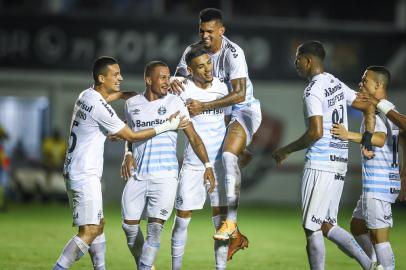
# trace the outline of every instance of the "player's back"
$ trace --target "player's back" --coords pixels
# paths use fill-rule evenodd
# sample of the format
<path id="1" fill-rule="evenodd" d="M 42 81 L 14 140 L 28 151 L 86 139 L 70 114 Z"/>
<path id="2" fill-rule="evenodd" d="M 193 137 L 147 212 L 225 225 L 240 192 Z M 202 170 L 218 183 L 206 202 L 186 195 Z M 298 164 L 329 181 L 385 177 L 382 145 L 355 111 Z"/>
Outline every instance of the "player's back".
<path id="1" fill-rule="evenodd" d="M 323 117 L 323 136 L 307 149 L 305 160 L 305 166 L 316 169 L 341 173 L 345 173 L 347 169 L 348 155 L 348 141 L 342 141 L 333 137 L 330 131 L 333 124 L 341 124 L 348 128 L 347 111 L 347 104 L 350 105 L 355 98 L 354 91 L 350 89 L 338 79 L 329 73 L 322 73 L 313 77 L 309 85 L 305 88 L 303 97 L 304 101 L 304 112 L 306 125 L 308 125 L 308 117 L 319 115 Z"/>
<path id="2" fill-rule="evenodd" d="M 71 124 L 69 143 L 64 166 L 64 174 L 72 181 L 80 182 L 84 180 L 89 176 L 96 176 L 100 178 L 102 174 L 103 166 L 104 143 L 106 138 L 106 134 L 110 132 L 113 134 L 124 128 L 124 124 L 117 116 L 113 109 L 104 99 L 100 93 L 90 88 L 81 93 L 75 103 Z"/>
<path id="3" fill-rule="evenodd" d="M 383 147 L 373 147 L 373 152 L 375 153 L 375 157 L 369 160 L 363 157 L 362 158 L 362 172 L 363 194 L 364 197 L 373 198 L 393 203 L 396 199 L 400 191 L 400 178 L 399 171 L 398 148 L 398 144 L 399 128 L 392 123 L 383 113 L 376 114 L 376 123 L 375 132 L 382 132 L 386 133 L 386 139 Z M 364 123 L 361 124 L 361 132 L 365 132 Z"/>
<path id="4" fill-rule="evenodd" d="M 230 113 L 228 108 L 219 108 L 217 109 L 212 109 L 204 111 L 202 113 L 191 118 L 191 120 L 197 133 L 201 138 L 206 148 L 209 159 L 212 164 L 221 159 L 222 153 L 222 146 L 226 131 L 226 127 L 224 118 L 225 116 L 225 112 Z M 193 81 L 189 80 L 185 86 L 185 91 L 181 94 L 181 98 L 186 102 L 190 99 L 198 100 L 202 102 L 209 102 L 223 97 L 228 94 L 227 86 L 214 76 L 211 88 L 206 89 L 202 89 L 196 86 Z M 193 150 L 188 140 L 186 140 L 186 145 L 183 166 L 196 166 L 204 168 L 202 163 Z"/>
<path id="5" fill-rule="evenodd" d="M 133 152 L 137 167 L 134 173 L 136 179 L 141 180 L 156 179 L 173 177 L 177 177 L 178 171 L 178 162 L 176 154 L 177 131 L 167 131 L 147 140 L 137 142 L 132 144 Z M 142 130 L 148 128 L 152 128 L 166 121 L 175 112 L 180 111 L 180 114 L 188 116 L 188 112 L 182 101 L 178 96 L 170 94 L 157 100 L 151 101 L 147 100 L 143 94 L 127 99 L 125 111 L 128 124 L 134 131 Z"/>

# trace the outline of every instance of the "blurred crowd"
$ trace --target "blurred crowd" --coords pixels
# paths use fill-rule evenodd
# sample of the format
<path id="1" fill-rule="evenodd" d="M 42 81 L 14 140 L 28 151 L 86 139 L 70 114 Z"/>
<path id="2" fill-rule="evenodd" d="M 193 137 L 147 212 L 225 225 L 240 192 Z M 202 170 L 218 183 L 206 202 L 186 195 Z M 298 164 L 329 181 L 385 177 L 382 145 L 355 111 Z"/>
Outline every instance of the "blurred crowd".
<path id="1" fill-rule="evenodd" d="M 43 14 L 87 14 L 90 12 L 93 14 L 103 13 L 111 15 L 117 14 L 121 15 L 126 14 L 136 15 L 142 17 L 148 17 L 169 16 L 173 15 L 187 17 L 195 17 L 200 10 L 206 7 L 213 7 L 222 9 L 227 17 L 239 17 L 244 16 L 248 17 L 267 16 L 287 18 L 297 18 L 313 20 L 323 19 L 336 20 L 394 22 L 395 18 L 396 6 L 400 0 L 386 0 L 384 6 L 381 2 L 371 1 L 366 5 L 364 1 L 355 1 L 351 2 L 351 8 L 339 1 L 328 0 L 300 1 L 295 0 L 279 1 L 260 0 L 256 1 L 254 6 L 251 1 L 215 0 L 201 1 L 179 0 L 103 0 L 41 0 L 37 1 L 25 0 L 0 0 L 0 11 L 21 12 Z M 380 12 L 372 12 L 378 10 Z"/>
<path id="2" fill-rule="evenodd" d="M 44 137 L 42 144 L 42 149 L 41 160 L 33 159 L 28 156 L 23 141 L 19 141 L 12 151 L 7 152 L 4 147 L 9 137 L 8 132 L 0 126 L 0 211 L 6 209 L 8 200 L 26 201 L 37 200 L 42 201 L 46 201 L 50 199 L 59 200 L 67 200 L 66 196 L 62 171 L 67 145 L 66 141 L 57 129 L 53 130 L 49 135 Z"/>

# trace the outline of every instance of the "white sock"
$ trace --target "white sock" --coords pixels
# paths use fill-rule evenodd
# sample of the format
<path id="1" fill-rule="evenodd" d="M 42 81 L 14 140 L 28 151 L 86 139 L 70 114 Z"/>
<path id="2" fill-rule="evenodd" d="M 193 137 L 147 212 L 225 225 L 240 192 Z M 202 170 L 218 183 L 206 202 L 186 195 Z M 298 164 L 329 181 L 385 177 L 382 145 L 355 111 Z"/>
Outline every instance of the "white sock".
<path id="1" fill-rule="evenodd" d="M 226 269 L 227 259 L 228 250 L 228 246 L 229 242 L 225 241 L 215 240 L 214 243 L 215 258 L 216 266 L 216 270 L 222 270 Z M 212 220 L 216 231 L 219 229 L 223 221 L 225 221 L 227 216 L 225 215 L 218 215 L 213 217 L 212 216 Z"/>
<path id="2" fill-rule="evenodd" d="M 395 268 L 395 260 L 393 252 L 391 246 L 389 242 L 382 242 L 384 243 L 375 244 L 374 247 L 375 249 L 378 262 L 383 266 L 385 270 L 394 270 Z"/>
<path id="3" fill-rule="evenodd" d="M 325 250 L 324 239 L 323 235 L 321 231 L 316 231 L 311 234 L 311 235 L 307 237 L 307 244 L 306 248 L 308 256 L 309 265 L 312 270 L 324 270 L 325 260 Z"/>
<path id="4" fill-rule="evenodd" d="M 77 261 L 88 251 L 89 247 L 83 240 L 76 235 L 66 244 L 66 245 L 59 258 L 58 259 L 56 264 L 53 269 L 55 270 L 60 269 L 66 269 L 70 268 L 72 264 L 76 261 Z"/>
<path id="5" fill-rule="evenodd" d="M 179 217 L 175 215 L 174 224 L 173 223 L 172 234 L 171 242 L 172 254 L 172 270 L 180 270 L 182 267 L 182 263 L 184 252 L 185 247 L 187 239 L 187 229 L 191 218 L 185 218 Z"/>
<path id="6" fill-rule="evenodd" d="M 350 233 L 338 226 L 333 226 L 329 231 L 326 237 L 333 242 L 345 253 L 349 256 L 355 258 L 362 267 L 369 270 L 373 262 L 371 260 L 354 238 Z"/>
<path id="7" fill-rule="evenodd" d="M 223 152 L 222 160 L 225 171 L 226 189 L 227 193 L 228 209 L 227 219 L 232 221 L 237 222 L 237 210 L 240 196 L 241 180 L 241 176 L 240 169 L 238 165 L 238 156 L 237 156 L 230 152 Z"/>
<path id="8" fill-rule="evenodd" d="M 126 235 L 127 241 L 127 245 L 129 249 L 135 260 L 137 267 L 138 265 L 140 256 L 144 242 L 144 241 L 141 229 L 140 230 L 139 224 L 131 225 L 124 223 L 122 223 L 122 227 Z"/>
<path id="9" fill-rule="evenodd" d="M 355 236 L 354 237 L 357 242 L 362 248 L 364 251 L 370 258 L 373 262 L 377 262 L 376 254 L 371 240 L 370 237 L 369 233 L 364 233 L 366 234 L 363 234 Z"/>
<path id="10" fill-rule="evenodd" d="M 90 246 L 89 251 L 90 256 L 93 264 L 94 270 L 105 270 L 105 263 L 106 243 L 105 235 L 103 232 L 102 234 L 95 238 L 95 239 Z"/>
<path id="11" fill-rule="evenodd" d="M 147 236 L 143 246 L 139 264 L 139 269 L 142 270 L 147 270 L 151 269 L 151 268 L 154 263 L 155 259 L 160 247 L 160 237 L 163 227 L 163 225 L 158 223 L 153 222 L 147 224 Z"/>

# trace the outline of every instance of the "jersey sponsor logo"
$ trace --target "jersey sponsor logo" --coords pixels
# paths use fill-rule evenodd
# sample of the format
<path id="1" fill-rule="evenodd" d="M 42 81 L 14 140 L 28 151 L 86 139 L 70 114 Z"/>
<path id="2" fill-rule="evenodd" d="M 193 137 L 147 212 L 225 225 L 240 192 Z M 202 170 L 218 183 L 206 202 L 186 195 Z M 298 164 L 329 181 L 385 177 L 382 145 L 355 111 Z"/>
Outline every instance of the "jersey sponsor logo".
<path id="1" fill-rule="evenodd" d="M 395 181 L 399 181 L 399 174 L 397 173 L 389 173 L 389 180 Z"/>
<path id="2" fill-rule="evenodd" d="M 84 112 L 80 110 L 78 110 L 76 116 L 82 119 L 82 120 L 86 120 L 87 117 L 85 112 Z"/>
<path id="3" fill-rule="evenodd" d="M 138 115 L 140 113 L 140 109 L 135 108 L 137 109 L 131 110 L 132 115 L 133 114 L 134 115 Z"/>
<path id="4" fill-rule="evenodd" d="M 99 210 L 97 216 L 98 219 L 100 220 L 102 217 L 102 210 Z"/>
<path id="5" fill-rule="evenodd" d="M 164 123 L 167 120 L 165 119 L 157 119 L 150 121 L 146 121 L 136 120 L 135 124 L 133 121 L 133 126 L 140 127 L 150 127 Z"/>
<path id="6" fill-rule="evenodd" d="M 234 46 L 232 46 L 229 42 L 226 46 L 226 48 L 230 49 L 230 51 L 231 51 L 234 58 L 237 58 L 238 56 L 237 52 Z"/>
<path id="7" fill-rule="evenodd" d="M 336 224 L 337 222 L 338 221 L 334 218 L 328 217 L 327 220 L 328 223 L 332 224 Z"/>
<path id="8" fill-rule="evenodd" d="M 220 109 L 210 109 L 206 110 L 201 113 L 203 115 L 211 114 L 216 115 L 222 114 L 224 113 L 224 109 L 222 108 L 218 108 Z"/>
<path id="9" fill-rule="evenodd" d="M 338 84 L 331 88 L 332 87 L 330 87 L 326 89 L 324 89 L 325 98 L 326 97 L 328 97 L 332 95 L 342 88 L 342 86 L 340 82 L 339 84 Z"/>
<path id="10" fill-rule="evenodd" d="M 390 188 L 390 194 L 400 194 L 400 189 L 394 188 Z"/>
<path id="11" fill-rule="evenodd" d="M 330 155 L 330 159 L 331 161 L 340 162 L 346 163 L 348 162 L 348 158 L 346 158 L 334 155 Z"/>
<path id="12" fill-rule="evenodd" d="M 309 93 L 311 90 L 313 86 L 316 82 L 317 81 L 311 81 L 307 87 L 305 88 L 306 96 L 307 97 L 309 95 L 311 94 Z"/>
<path id="13" fill-rule="evenodd" d="M 330 147 L 338 149 L 348 149 L 348 142 L 330 142 L 329 144 L 329 148 Z"/>
<path id="14" fill-rule="evenodd" d="M 323 220 L 319 218 L 316 218 L 313 214 L 311 220 L 314 224 L 315 223 L 321 225 L 323 222 Z"/>
<path id="15" fill-rule="evenodd" d="M 335 175 L 334 179 L 337 180 L 344 181 L 345 177 L 344 179 L 344 175 L 338 173 L 336 174 Z"/>
<path id="16" fill-rule="evenodd" d="M 166 114 L 167 110 L 164 106 L 160 106 L 158 109 L 158 113 L 159 115 L 163 115 Z"/>
<path id="17" fill-rule="evenodd" d="M 328 100 L 328 107 L 334 106 L 336 103 L 342 100 L 344 100 L 344 93 L 342 92 L 332 98 Z"/>
<path id="18" fill-rule="evenodd" d="M 114 115 L 114 113 L 110 107 L 107 103 L 100 99 L 100 101 L 105 108 L 106 108 L 112 118 Z"/>
<path id="19" fill-rule="evenodd" d="M 94 106 L 90 106 L 83 102 L 84 101 L 78 100 L 76 104 L 82 109 L 90 113 L 92 111 L 93 107 Z"/>

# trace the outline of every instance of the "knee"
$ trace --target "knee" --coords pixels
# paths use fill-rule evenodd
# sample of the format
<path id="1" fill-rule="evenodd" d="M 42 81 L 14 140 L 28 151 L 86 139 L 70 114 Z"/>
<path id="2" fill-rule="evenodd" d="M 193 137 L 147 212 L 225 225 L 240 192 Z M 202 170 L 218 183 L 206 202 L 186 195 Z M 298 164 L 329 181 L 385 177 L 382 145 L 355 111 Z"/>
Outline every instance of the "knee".
<path id="1" fill-rule="evenodd" d="M 321 230 L 324 236 L 327 237 L 327 236 L 329 232 L 329 231 L 335 226 L 331 224 L 326 222 L 323 222 L 322 227 L 321 225 Z"/>
<path id="2" fill-rule="evenodd" d="M 353 235 L 356 236 L 368 233 L 368 229 L 367 228 L 364 220 L 355 218 L 352 218 L 350 224 L 350 230 Z"/>
<path id="3" fill-rule="evenodd" d="M 238 156 L 235 154 L 231 152 L 227 151 L 225 151 L 224 153 L 223 151 L 222 157 L 223 163 L 227 164 L 229 163 L 233 163 L 237 164 L 238 162 Z"/>

